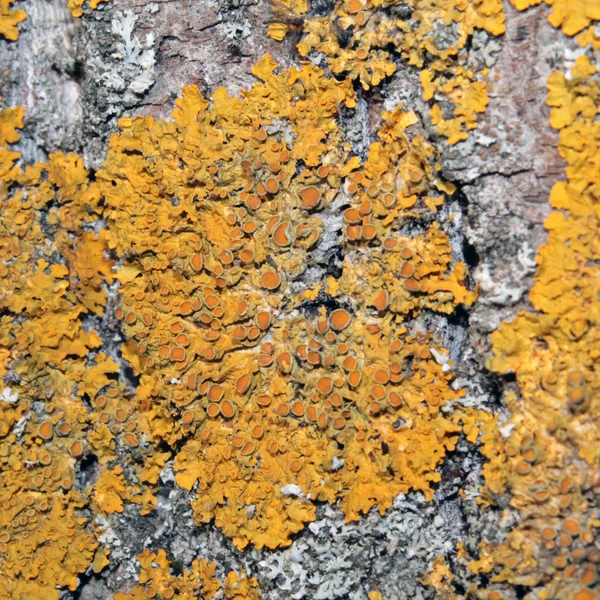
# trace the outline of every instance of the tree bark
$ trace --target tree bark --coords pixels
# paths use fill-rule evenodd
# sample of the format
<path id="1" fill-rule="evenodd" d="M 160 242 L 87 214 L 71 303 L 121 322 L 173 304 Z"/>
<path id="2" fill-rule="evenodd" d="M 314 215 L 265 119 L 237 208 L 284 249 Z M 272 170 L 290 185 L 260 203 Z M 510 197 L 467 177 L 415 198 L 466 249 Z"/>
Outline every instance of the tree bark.
<path id="1" fill-rule="evenodd" d="M 493 84 L 488 107 L 466 142 L 450 146 L 435 133 L 416 69 L 399 61 L 395 72 L 379 90 L 366 92 L 356 85 L 357 107 L 339 120 L 342 131 L 362 158 L 376 138 L 383 112 L 399 99 L 421 119 L 416 128 L 438 147 L 443 176 L 458 188 L 442 210 L 455 215 L 452 245 L 456 260 L 464 260 L 480 293 L 474 306 L 449 315 L 427 314 L 419 322 L 443 341 L 455 363 L 456 384 L 467 392 L 463 403 L 506 416 L 504 393 L 518 389 L 513 380 L 489 372 L 483 364 L 490 351 L 490 333 L 524 309 L 532 309 L 528 299 L 536 267 L 535 254 L 547 235 L 542 223 L 550 211 L 548 198 L 552 185 L 563 177 L 564 165 L 557 152 L 557 133 L 549 127 L 545 84 L 570 42 L 547 22 L 547 6 L 537 6 L 522 14 L 507 2 L 504 6 L 507 29 L 503 36 L 486 38 L 475 54 L 489 65 Z M 119 118 L 141 116 L 169 119 L 184 84 L 196 84 L 207 99 L 221 85 L 233 96 L 253 86 L 252 66 L 267 52 L 282 70 L 303 61 L 294 47 L 300 36 L 294 31 L 279 43 L 265 35 L 272 10 L 263 0 L 222 0 L 180 1 L 112 0 L 74 20 L 62 0 L 22 0 L 27 15 L 17 42 L 0 41 L 0 95 L 4 106 L 24 106 L 26 124 L 15 148 L 22 153 L 22 164 L 45 160 L 52 152 L 76 152 L 93 175 L 100 168 Z M 383 517 L 373 510 L 356 523 L 346 524 L 338 506 L 319 504 L 316 521 L 297 534 L 290 548 L 239 551 L 214 524 L 194 525 L 188 494 L 168 481 L 158 495 L 165 510 L 143 517 L 134 506 L 110 518 L 110 533 L 102 540 L 111 550 L 110 565 L 100 573 L 85 572 L 76 591 L 65 591 L 62 598 L 105 599 L 135 584 L 139 568 L 135 557 L 145 548 L 165 548 L 179 573 L 200 556 L 216 561 L 218 575 L 241 570 L 258 579 L 264 598 L 367 598 L 368 593 L 379 589 L 384 599 L 433 598 L 436 593 L 422 582 L 436 555 L 451 555 L 457 541 L 475 549 L 481 540 L 502 541 L 509 525 L 500 522 L 500 511 L 482 508 L 459 494 L 459 488 L 478 494 L 484 460 L 474 447 L 460 446 L 443 461 L 441 481 L 431 503 L 417 493 L 401 494 Z M 457 567 L 455 593 L 468 585 L 469 575 Z M 325 15 L 333 6 L 320 0 L 310 10 Z M 112 289 L 107 311 L 113 312 L 118 303 L 118 292 Z M 102 324 L 110 338 L 109 315 Z M 523 597 L 514 588 L 511 598 Z"/>

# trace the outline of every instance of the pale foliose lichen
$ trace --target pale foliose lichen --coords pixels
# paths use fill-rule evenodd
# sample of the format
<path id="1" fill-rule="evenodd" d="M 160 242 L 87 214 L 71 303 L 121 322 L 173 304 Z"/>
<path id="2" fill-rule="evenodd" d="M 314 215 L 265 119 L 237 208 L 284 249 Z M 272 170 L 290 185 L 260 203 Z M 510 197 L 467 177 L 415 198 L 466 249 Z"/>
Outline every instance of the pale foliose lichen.
<path id="1" fill-rule="evenodd" d="M 111 22 L 111 30 L 115 41 L 113 50 L 109 57 L 98 57 L 90 61 L 90 65 L 94 72 L 95 77 L 105 90 L 105 101 L 115 105 L 127 107 L 137 103 L 140 96 L 146 92 L 153 84 L 155 80 L 155 62 L 154 36 L 152 32 L 148 33 L 143 40 L 134 34 L 135 26 L 138 18 L 130 9 L 122 12 L 117 12 Z"/>

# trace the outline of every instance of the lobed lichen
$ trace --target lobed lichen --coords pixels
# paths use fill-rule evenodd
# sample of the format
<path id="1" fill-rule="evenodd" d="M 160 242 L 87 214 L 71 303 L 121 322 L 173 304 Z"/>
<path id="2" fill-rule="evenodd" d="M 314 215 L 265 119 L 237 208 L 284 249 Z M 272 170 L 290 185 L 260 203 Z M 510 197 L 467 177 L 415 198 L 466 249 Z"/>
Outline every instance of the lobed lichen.
<path id="1" fill-rule="evenodd" d="M 48 569 L 45 577 L 16 566 L 2 573 L 7 594 L 58 594 L 57 587 L 77 587 L 77 575 L 90 567 L 98 573 L 110 562 L 110 552 L 93 538 L 103 538 L 106 520 L 88 523 L 81 510 L 88 507 L 99 517 L 122 512 L 126 503 L 138 504 L 142 515 L 154 510 L 159 474 L 172 457 L 179 486 L 196 491 L 192 506 L 198 523 L 214 520 L 238 547 L 289 545 L 290 536 L 315 517 L 314 499 L 340 503 L 349 521 L 375 507 L 385 513 L 398 493 L 419 489 L 430 499 L 444 455 L 455 447 L 464 419 L 448 405 L 464 393 L 449 386 L 453 378 L 447 353 L 429 333 L 402 325 L 425 308 L 449 314 L 458 303 L 471 304 L 477 295 L 465 287 L 465 265 L 452 260 L 450 243 L 440 224 L 432 218 L 453 186 L 440 179 L 435 150 L 421 137 L 408 138 L 405 130 L 417 120 L 399 107 L 387 115 L 363 167 L 341 135 L 336 121 L 341 105 L 355 106 L 352 84 L 328 79 L 311 63 L 279 73 L 268 55 L 253 68 L 260 82 L 237 99 L 218 89 L 209 104 L 192 85 L 185 88 L 171 121 L 123 118 L 104 165 L 92 183 L 79 156 L 54 154 L 45 162 L 21 169 L 8 145 L 17 141 L 23 109 L 4 109 L 0 114 L 2 174 L 1 246 L 7 258 L 2 266 L 2 377 L 12 385 L 6 389 L 3 476 L 16 478 L 1 500 L 11 507 L 2 532 L 2 556 Z M 106 289 L 117 277 L 123 306 L 116 311 L 128 340 L 121 350 L 141 380 L 134 393 L 116 379 L 118 364 L 98 350 L 103 340 L 84 322 L 88 315 L 104 316 Z M 312 289 L 302 282 L 312 252 L 320 251 L 333 207 L 346 203 L 340 240 L 347 253 L 340 277 L 317 278 Z M 182 583 L 173 583 L 164 554 L 149 559 L 159 563 L 168 585 L 192 594 L 209 582 L 206 563 L 198 563 Z M 227 597 L 256 597 L 256 584 L 230 573 L 224 587 Z M 87 488 L 77 483 L 77 462 L 94 454 L 100 473 Z M 413 219 L 430 223 L 420 236 L 401 236 L 397 230 Z M 68 545 L 48 544 L 58 534 L 53 519 L 67 524 Z M 143 555 L 140 583 L 161 578 L 147 574 Z M 159 593 L 154 583 L 131 594 Z M 23 501 L 30 521 L 20 523 Z M 6 451 L 15 443 L 23 455 Z"/>
<path id="2" fill-rule="evenodd" d="M 587 33 L 592 34 L 591 22 L 600 20 L 600 4 L 595 0 L 577 0 L 577 2 L 570 2 L 567 0 L 543 0 L 543 1 L 552 8 L 548 15 L 548 20 L 555 28 L 561 28 L 564 34 L 568 36 L 573 36 L 580 33 L 587 28 Z M 519 10 L 524 10 L 532 6 L 541 4 L 542 0 L 509 0 Z"/>
<path id="3" fill-rule="evenodd" d="M 331 72 L 358 80 L 365 91 L 377 87 L 397 70 L 397 60 L 419 69 L 424 100 L 431 102 L 430 118 L 438 132 L 451 144 L 467 139 L 467 132 L 475 128 L 478 114 L 484 112 L 488 103 L 487 84 L 488 69 L 486 65 L 477 65 L 470 59 L 469 48 L 474 33 L 478 31 L 497 36 L 505 32 L 502 4 L 499 0 L 478 0 L 474 2 L 450 2 L 446 0 L 411 0 L 407 2 L 396 0 L 339 0 L 329 16 L 309 19 L 302 25 L 303 36 L 297 47 L 302 57 L 313 53 L 322 53 L 327 57 Z M 270 29 L 269 34 L 280 40 L 280 35 L 275 36 Z"/>
<path id="4" fill-rule="evenodd" d="M 122 118 L 104 164 L 92 183 L 80 157 L 58 153 L 33 166 L 20 167 L 18 153 L 10 150 L 23 124 L 22 108 L 0 110 L 0 280 L 0 472 L 1 597 L 60 597 L 60 588 L 77 589 L 78 575 L 90 568 L 97 573 L 110 564 L 110 549 L 99 544 L 109 517 L 135 503 L 143 516 L 156 509 L 160 473 L 172 461 L 177 485 L 193 492 L 192 506 L 197 524 L 213 521 L 237 546 L 282 547 L 316 515 L 315 501 L 339 502 L 348 522 L 376 508 L 383 514 L 399 494 L 415 490 L 432 499 L 443 461 L 462 435 L 488 459 L 480 504 L 486 507 L 507 490 L 521 518 L 502 545 L 483 544 L 471 571 L 489 575 L 490 584 L 468 589 L 470 597 L 499 599 L 508 585 L 534 587 L 539 598 L 593 599 L 596 580 L 598 517 L 592 497 L 599 487 L 598 258 L 599 89 L 597 72 L 586 57 L 579 58 L 568 77 L 556 72 L 548 81 L 552 125 L 560 131 L 560 152 L 567 162 L 567 179 L 552 189 L 549 243 L 541 249 L 531 302 L 537 313 L 525 313 L 493 334 L 492 371 L 516 374 L 522 397 L 506 396 L 512 419 L 500 429 L 498 416 L 479 409 L 455 407 L 464 392 L 456 387 L 447 349 L 413 321 L 425 310 L 451 314 L 459 304 L 471 306 L 478 293 L 467 285 L 467 268 L 455 256 L 438 209 L 456 189 L 441 177 L 436 150 L 423 138 L 406 132 L 418 119 L 398 106 L 385 114 L 363 164 L 338 129 L 340 110 L 356 106 L 352 78 L 368 90 L 396 71 L 390 50 L 418 69 L 434 123 L 451 144 L 463 140 L 487 105 L 486 70 L 469 67 L 468 41 L 477 29 L 497 36 L 505 30 L 499 1 L 450 4 L 432 0 L 399 3 L 353 0 L 338 3 L 330 16 L 304 21 L 300 53 L 326 53 L 332 73 L 349 77 L 337 82 L 309 62 L 283 71 L 266 55 L 252 70 L 260 82 L 234 99 L 221 88 L 207 101 L 195 86 L 186 86 L 171 119 Z M 221 585 L 213 563 L 198 559 L 176 577 L 164 549 L 140 553 L 139 585 L 116 594 L 116 600 L 154 597 L 260 599 L 257 581 L 231 571 Z M 91 324 L 106 316 L 107 286 L 118 282 L 121 306 L 116 312 L 126 338 L 121 353 L 140 381 L 136 389 L 118 380 L 118 362 L 102 352 L 103 341 Z M 582 2 L 571 16 L 555 2 L 556 23 L 594 47 L 598 38 L 590 26 L 596 8 Z M 444 598 L 457 598 L 450 566 L 439 556 L 422 580 Z M 88 454 L 98 460 L 98 473 L 89 486 L 82 483 L 78 465 Z M 339 246 L 344 250 L 341 269 L 326 270 L 321 257 Z M 307 4 L 285 0 L 279 12 L 303 16 Z M 292 20 L 268 30 L 278 40 L 300 21 Z M 420 225 L 418 234 L 406 232 L 410 223 Z M 466 563 L 467 553 L 460 547 L 457 559 Z M 80 16 L 82 2 L 68 6 Z"/>
<path id="5" fill-rule="evenodd" d="M 476 573 L 487 573 L 492 583 L 533 588 L 536 599 L 567 598 L 590 600 L 597 598 L 597 565 L 600 559 L 597 544 L 599 523 L 596 500 L 600 484 L 600 280 L 599 259 L 600 145 L 600 85 L 597 69 L 585 54 L 577 59 L 568 76 L 558 71 L 549 76 L 547 104 L 551 107 L 550 124 L 559 131 L 559 153 L 566 163 L 566 180 L 554 184 L 549 201 L 554 210 L 544 222 L 549 234 L 547 243 L 538 250 L 536 280 L 529 297 L 535 312 L 524 312 L 492 334 L 493 355 L 488 362 L 489 369 L 501 373 L 515 373 L 521 396 L 510 392 L 505 399 L 512 416 L 508 424 L 510 434 L 503 442 L 502 453 L 491 460 L 488 476 L 495 494 L 505 486 L 510 496 L 510 507 L 521 516 L 503 544 L 482 543 L 480 558 L 469 566 Z M 490 592 L 473 590 L 474 598 L 491 598 Z M 495 590 L 496 598 L 505 597 Z"/>
<path id="6" fill-rule="evenodd" d="M 3 381 L 0 396 L 0 460 L 2 479 L 0 490 L 0 589 L 2 598 L 60 598 L 60 587 L 76 590 L 79 576 L 92 564 L 99 571 L 109 560 L 83 510 L 91 506 L 96 514 L 108 514 L 122 510 L 123 500 L 140 504 L 143 515 L 152 510 L 157 502 L 143 482 L 155 483 L 160 456 L 149 456 L 141 475 L 142 486 L 124 484 L 121 465 L 107 466 L 117 460 L 120 446 L 132 447 L 143 417 L 132 419 L 132 404 L 123 384 L 115 382 L 120 365 L 100 350 L 103 342 L 89 321 L 103 316 L 107 298 L 106 285 L 112 283 L 114 261 L 107 254 L 106 230 L 101 228 L 101 197 L 97 183 L 91 183 L 80 157 L 59 153 L 50 155 L 48 162 L 22 168 L 17 164 L 21 156 L 7 146 L 20 140 L 18 130 L 24 125 L 22 108 L 0 110 L 0 253 L 4 257 L 0 269 L 0 376 Z M 79 463 L 92 453 L 103 468 L 95 485 L 86 488 L 79 482 Z"/>
<path id="7" fill-rule="evenodd" d="M 18 24 L 26 19 L 26 14 L 24 10 L 20 8 L 16 9 L 11 7 L 15 0 L 0 0 L 0 35 L 10 41 L 14 41 L 18 39 L 19 31 L 17 27 Z"/>
<path id="8" fill-rule="evenodd" d="M 15 0 L 0 0 L 0 36 L 3 36 L 6 40 L 13 41 L 17 41 L 19 34 L 19 30 L 16 26 L 27 18 L 27 13 L 21 8 L 16 9 L 11 7 Z M 82 8 L 85 0 L 66 0 L 68 9 L 74 17 L 78 17 L 82 16 L 83 12 Z M 90 8 L 96 9 L 101 2 L 107 2 L 110 0 L 90 0 Z"/>
<path id="9" fill-rule="evenodd" d="M 193 560 L 191 569 L 187 569 L 179 576 L 172 576 L 169 561 L 164 550 L 160 549 L 155 553 L 146 549 L 137 558 L 141 566 L 139 577 L 140 585 L 135 587 L 128 593 L 120 592 L 114 595 L 114 600 L 145 600 L 156 597 L 165 599 L 190 600 L 198 598 L 209 600 L 218 596 L 226 600 L 259 600 L 262 598 L 256 579 L 231 571 L 222 585 L 215 576 L 216 565 L 206 560 Z"/>
<path id="10" fill-rule="evenodd" d="M 83 6 L 86 0 L 67 0 L 67 7 L 72 16 L 77 17 L 81 17 L 83 13 Z M 103 2 L 107 2 L 110 0 L 90 0 L 89 5 L 91 9 L 95 9 Z"/>
<path id="11" fill-rule="evenodd" d="M 90 183 L 82 162 L 76 155 L 53 154 L 46 163 L 21 168 L 15 164 L 21 156 L 7 147 L 18 140 L 23 116 L 22 108 L 0 110 L 0 254 L 3 258 L 0 273 L 0 375 L 3 379 L 0 401 L 0 461 L 2 476 L 0 491 L 0 589 L 2 598 L 60 598 L 59 586 L 76 590 L 79 574 L 87 569 L 98 545 L 79 509 L 87 504 L 86 496 L 77 484 L 77 464 L 86 452 L 84 437 L 89 419 L 85 399 L 107 384 L 118 365 L 101 352 L 94 351 L 102 344 L 95 330 L 84 328 L 82 317 L 87 312 L 101 315 L 107 295 L 100 283 L 112 280 L 111 261 L 104 260 L 105 235 L 84 228 L 98 217 L 99 187 Z"/>
<path id="12" fill-rule="evenodd" d="M 106 201 L 110 244 L 123 264 L 117 273 L 123 304 L 119 312 L 128 341 L 122 352 L 141 379 L 134 401 L 149 426 L 134 452 L 151 453 L 162 442 L 181 448 L 174 456 L 177 484 L 196 493 L 192 504 L 198 524 L 213 520 L 241 549 L 249 543 L 273 548 L 291 543 L 290 536 L 315 517 L 314 499 L 333 502 L 339 499 L 349 521 L 377 506 L 384 513 L 398 493 L 416 489 L 431 497 L 439 464 L 456 443 L 460 426 L 441 409 L 463 393 L 449 387 L 453 376 L 441 356 L 446 352 L 425 332 L 410 333 L 401 323 L 425 307 L 448 313 L 459 303 L 472 304 L 476 294 L 464 287 L 465 265 L 452 263 L 449 241 L 436 222 L 421 236 L 410 238 L 394 233 L 403 222 L 436 209 L 452 186 L 441 181 L 433 149 L 420 137 L 409 142 L 404 132 L 415 116 L 398 110 L 389 115 L 362 171 L 340 134 L 335 120 L 341 104 L 355 105 L 351 83 L 328 79 L 310 63 L 277 74 L 268 55 L 253 69 L 260 82 L 236 99 L 217 89 L 210 105 L 193 86 L 187 86 L 170 122 L 150 118 L 122 119 L 98 181 Z M 307 290 L 301 281 L 326 227 L 320 214 L 347 197 L 343 242 L 349 248 L 341 275 Z"/>
<path id="13" fill-rule="evenodd" d="M 270 37 L 278 41 L 282 41 L 290 31 L 292 31 L 302 23 L 309 7 L 308 0 L 271 0 L 271 8 L 274 13 L 274 20 L 268 25 L 267 33 Z"/>

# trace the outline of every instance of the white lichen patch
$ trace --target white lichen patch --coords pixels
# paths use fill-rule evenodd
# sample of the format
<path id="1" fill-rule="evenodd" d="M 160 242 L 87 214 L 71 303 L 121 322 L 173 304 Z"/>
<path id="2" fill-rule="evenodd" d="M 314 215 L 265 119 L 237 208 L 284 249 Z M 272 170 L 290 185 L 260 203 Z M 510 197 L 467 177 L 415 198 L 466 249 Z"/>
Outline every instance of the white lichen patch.
<path id="1" fill-rule="evenodd" d="M 18 392 L 13 392 L 9 387 L 5 387 L 0 394 L 0 401 L 3 401 L 12 404 L 17 402 L 19 397 Z"/>
<path id="2" fill-rule="evenodd" d="M 148 90 L 155 81 L 155 37 L 152 32 L 148 33 L 143 41 L 133 33 L 138 17 L 130 10 L 117 13 L 111 24 L 113 34 L 120 39 L 117 43 L 112 57 L 123 62 L 123 78 L 128 81 L 128 89 L 139 96 Z"/>

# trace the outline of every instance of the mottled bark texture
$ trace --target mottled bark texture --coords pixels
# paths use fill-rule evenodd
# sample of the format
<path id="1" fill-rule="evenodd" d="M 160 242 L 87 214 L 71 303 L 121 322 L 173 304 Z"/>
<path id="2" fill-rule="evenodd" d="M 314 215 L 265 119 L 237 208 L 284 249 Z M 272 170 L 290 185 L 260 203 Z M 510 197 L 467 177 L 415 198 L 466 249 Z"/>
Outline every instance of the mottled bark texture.
<path id="1" fill-rule="evenodd" d="M 546 77 L 562 59 L 565 38 L 547 23 L 545 7 L 519 13 L 506 2 L 507 34 L 493 39 L 485 35 L 473 40 L 473 59 L 485 62 L 497 76 L 488 108 L 467 141 L 448 147 L 430 126 L 417 71 L 399 63 L 397 72 L 374 93 L 357 89 L 359 100 L 356 111 L 341 118 L 345 134 L 363 155 L 374 138 L 382 110 L 400 101 L 423 117 L 424 133 L 442 149 L 443 174 L 460 189 L 445 210 L 457 213 L 452 240 L 457 259 L 464 257 L 481 292 L 475 307 L 448 318 L 425 313 L 419 318 L 442 337 L 457 365 L 459 383 L 467 390 L 467 402 L 502 411 L 502 391 L 513 384 L 489 373 L 483 367 L 491 331 L 528 304 L 527 293 L 532 284 L 536 250 L 546 237 L 542 223 L 548 212 L 548 192 L 563 170 L 556 151 L 557 134 L 549 128 L 545 96 Z M 26 161 L 38 160 L 57 150 L 79 152 L 92 171 L 99 167 L 119 117 L 138 115 L 169 116 L 184 83 L 196 83 L 207 97 L 220 85 L 235 93 L 252 85 L 251 67 L 266 51 L 283 67 L 299 62 L 293 33 L 280 44 L 265 36 L 270 10 L 266 0 L 158 0 L 112 0 L 78 19 L 71 18 L 63 0 L 24 0 L 21 4 L 28 14 L 17 44 L 0 41 L 0 93 L 7 105 L 23 105 L 27 122 L 18 148 Z M 288 549 L 238 551 L 214 525 L 195 526 L 186 492 L 166 481 L 156 512 L 141 518 L 133 505 L 111 520 L 111 565 L 99 575 L 86 575 L 77 593 L 65 593 L 64 598 L 105 599 L 136 581 L 136 555 L 146 547 L 166 549 L 177 568 L 184 569 L 197 555 L 217 561 L 219 573 L 242 569 L 259 580 L 265 598 L 366 598 L 368 590 L 380 590 L 384 598 L 431 598 L 433 593 L 419 582 L 431 560 L 462 540 L 474 549 L 481 538 L 502 539 L 505 531 L 494 510 L 483 511 L 457 494 L 459 487 L 477 494 L 483 458 L 470 446 L 460 444 L 442 466 L 442 481 L 431 504 L 415 493 L 399 499 L 383 518 L 374 511 L 358 523 L 347 525 L 338 507 L 319 506 L 317 521 L 306 527 Z M 327 12 L 327 0 L 320 0 L 310 10 Z M 94 478 L 93 464 L 84 476 Z M 114 331 L 107 330 L 105 339 L 114 339 Z"/>

